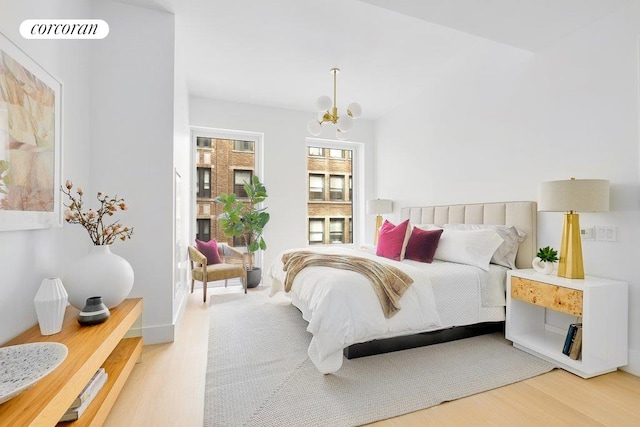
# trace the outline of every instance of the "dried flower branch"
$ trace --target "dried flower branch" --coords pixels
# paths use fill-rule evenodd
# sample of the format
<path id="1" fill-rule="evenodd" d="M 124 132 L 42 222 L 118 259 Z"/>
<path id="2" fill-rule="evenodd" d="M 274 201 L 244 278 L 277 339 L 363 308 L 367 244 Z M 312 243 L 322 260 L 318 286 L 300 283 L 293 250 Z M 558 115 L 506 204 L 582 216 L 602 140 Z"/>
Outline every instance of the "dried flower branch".
<path id="1" fill-rule="evenodd" d="M 71 203 L 63 205 L 67 208 L 64 213 L 65 221 L 71 224 L 81 224 L 87 231 L 94 245 L 107 245 L 111 244 L 118 238 L 123 241 L 130 239 L 133 234 L 133 227 L 124 227 L 116 220 L 110 223 L 107 222 L 105 216 L 110 217 L 119 210 L 127 210 L 128 206 L 123 199 L 116 196 L 112 197 L 101 192 L 98 192 L 96 197 L 101 206 L 96 210 L 90 208 L 85 212 L 83 212 L 83 202 L 82 197 L 84 193 L 82 187 L 77 187 L 75 191 L 77 197 L 71 192 L 73 185 L 71 181 L 67 180 L 64 187 L 61 186 L 61 192 L 67 196 Z"/>

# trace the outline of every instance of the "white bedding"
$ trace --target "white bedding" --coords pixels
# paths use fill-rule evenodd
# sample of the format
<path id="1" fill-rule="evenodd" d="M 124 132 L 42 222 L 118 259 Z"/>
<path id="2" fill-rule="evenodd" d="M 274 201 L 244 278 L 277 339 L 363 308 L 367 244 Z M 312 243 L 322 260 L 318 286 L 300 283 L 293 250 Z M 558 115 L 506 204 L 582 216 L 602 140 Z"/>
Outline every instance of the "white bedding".
<path id="1" fill-rule="evenodd" d="M 504 320 L 504 282 L 506 274 L 505 268 L 492 265 L 488 273 L 473 266 L 435 261 L 432 265 L 408 260 L 401 262 L 385 259 L 366 252 L 335 246 L 324 247 L 304 248 L 322 253 L 341 254 L 369 258 L 398 267 L 413 278 L 414 282 L 405 293 L 401 300 L 401 310 L 389 320 L 385 318 L 376 295 L 368 279 L 358 273 L 326 267 L 311 267 L 303 269 L 295 278 L 290 294 L 292 301 L 301 311 L 304 319 L 309 322 L 307 330 L 313 334 L 308 353 L 315 366 L 323 373 L 335 372 L 342 366 L 342 350 L 349 345 L 374 339 L 385 338 L 487 321 Z M 271 295 L 283 290 L 285 274 L 281 260 L 283 252 L 272 265 L 268 273 L 273 280 Z"/>

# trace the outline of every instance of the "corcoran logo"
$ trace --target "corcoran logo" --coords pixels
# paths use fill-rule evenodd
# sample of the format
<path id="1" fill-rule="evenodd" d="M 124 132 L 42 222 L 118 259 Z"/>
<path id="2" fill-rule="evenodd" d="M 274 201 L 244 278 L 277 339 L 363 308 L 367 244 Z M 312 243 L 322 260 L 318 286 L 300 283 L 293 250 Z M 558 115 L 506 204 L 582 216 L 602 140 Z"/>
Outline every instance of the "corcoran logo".
<path id="1" fill-rule="evenodd" d="M 109 34 L 109 25 L 104 20 L 96 19 L 30 19 L 22 22 L 20 26 L 20 32 L 23 37 L 27 39 L 103 39 Z"/>

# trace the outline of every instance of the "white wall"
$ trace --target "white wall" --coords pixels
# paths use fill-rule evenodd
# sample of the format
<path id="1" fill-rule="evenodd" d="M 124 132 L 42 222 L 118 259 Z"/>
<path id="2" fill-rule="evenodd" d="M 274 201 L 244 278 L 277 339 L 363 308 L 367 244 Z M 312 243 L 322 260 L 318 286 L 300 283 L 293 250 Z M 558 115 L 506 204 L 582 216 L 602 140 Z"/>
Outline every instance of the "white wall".
<path id="1" fill-rule="evenodd" d="M 264 107 L 202 98 L 192 97 L 189 110 L 191 126 L 264 133 L 264 167 L 262 179 L 268 191 L 269 197 L 265 203 L 271 216 L 270 222 L 265 229 L 265 237 L 268 247 L 265 253 L 263 266 L 268 267 L 280 251 L 291 248 L 306 246 L 307 237 L 306 224 L 306 203 L 307 199 L 306 176 L 306 147 L 305 142 L 308 135 L 306 128 L 307 122 L 315 117 L 314 113 Z M 351 141 L 364 143 L 367 168 L 365 172 L 365 198 L 373 197 L 372 177 L 373 151 L 373 127 L 371 122 L 364 120 L 357 120 L 350 135 Z M 319 138 L 331 138 L 330 129 L 326 129 Z"/>
<path id="2" fill-rule="evenodd" d="M 91 119 L 90 114 L 90 64 L 87 60 L 90 55 L 90 44 L 83 41 L 57 40 L 24 40 L 18 32 L 21 21 L 30 18 L 85 18 L 90 15 L 90 3 L 82 0 L 0 0 L 0 32 L 16 44 L 39 64 L 63 83 L 63 150 L 62 157 L 64 177 L 70 177 L 80 182 L 87 182 L 89 178 L 89 166 L 90 147 L 89 140 Z M 0 232 L 0 344 L 37 323 L 33 299 L 43 278 L 62 275 L 63 268 L 77 257 L 77 247 L 89 241 L 81 227 L 65 226 L 61 228 L 4 232 Z"/>
<path id="3" fill-rule="evenodd" d="M 640 375 L 640 265 L 637 260 L 637 243 L 640 238 L 640 195 L 638 83 L 638 35 L 640 27 L 640 5 L 635 4 L 591 25 L 536 54 L 496 44 L 493 50 L 480 52 L 463 62 L 435 87 L 417 97 L 409 105 L 386 116 L 376 123 L 376 184 L 378 193 L 397 201 L 396 206 L 513 200 L 536 200 L 538 184 L 543 181 L 570 178 L 603 178 L 611 181 L 611 213 L 581 214 L 581 226 L 613 225 L 618 227 L 618 242 L 585 242 L 583 248 L 586 274 L 629 281 L 630 364 L 625 369 Z M 560 213 L 538 213 L 538 245 L 559 247 L 562 221 Z"/>
<path id="4" fill-rule="evenodd" d="M 143 324 L 143 336 L 147 344 L 173 340 L 173 270 L 174 260 L 173 256 L 174 118 L 174 15 L 109 1 L 95 3 L 95 16 L 109 23 L 110 32 L 108 37 L 92 45 L 92 97 L 93 101 L 91 135 L 91 186 L 94 191 L 100 190 L 110 194 L 116 192 L 128 202 L 129 210 L 121 216 L 121 223 L 134 226 L 134 234 L 131 240 L 114 244 L 112 250 L 127 259 L 134 269 L 135 281 L 130 297 L 144 297 Z"/>

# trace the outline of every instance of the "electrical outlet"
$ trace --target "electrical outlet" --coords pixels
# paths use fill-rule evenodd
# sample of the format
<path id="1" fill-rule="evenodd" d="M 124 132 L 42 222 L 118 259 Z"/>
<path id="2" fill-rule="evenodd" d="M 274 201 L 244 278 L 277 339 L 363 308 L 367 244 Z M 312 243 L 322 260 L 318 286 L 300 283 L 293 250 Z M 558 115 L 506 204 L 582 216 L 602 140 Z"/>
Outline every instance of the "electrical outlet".
<path id="1" fill-rule="evenodd" d="M 592 241 L 595 240 L 594 237 L 594 231 L 593 227 L 590 227 L 586 228 L 581 228 L 580 232 L 582 240 L 588 241 Z"/>
<path id="2" fill-rule="evenodd" d="M 598 241 L 608 241 L 610 242 L 617 241 L 617 227 L 611 226 L 595 226 L 595 239 Z"/>

